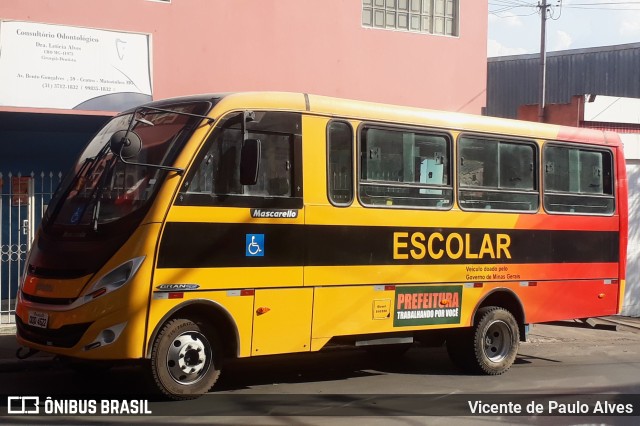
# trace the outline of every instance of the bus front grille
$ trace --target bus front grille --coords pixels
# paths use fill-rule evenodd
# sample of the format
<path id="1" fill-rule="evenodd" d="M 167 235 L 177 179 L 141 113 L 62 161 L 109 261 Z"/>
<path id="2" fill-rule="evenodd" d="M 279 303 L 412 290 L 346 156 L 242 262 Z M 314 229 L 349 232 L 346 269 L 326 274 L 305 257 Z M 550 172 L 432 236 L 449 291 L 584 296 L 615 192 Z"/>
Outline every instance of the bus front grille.
<path id="1" fill-rule="evenodd" d="M 18 335 L 22 338 L 31 342 L 48 346 L 66 348 L 70 348 L 77 344 L 83 335 L 92 323 L 86 323 L 74 324 L 63 326 L 58 329 L 47 329 L 31 326 L 24 323 L 16 314 L 16 326 Z"/>

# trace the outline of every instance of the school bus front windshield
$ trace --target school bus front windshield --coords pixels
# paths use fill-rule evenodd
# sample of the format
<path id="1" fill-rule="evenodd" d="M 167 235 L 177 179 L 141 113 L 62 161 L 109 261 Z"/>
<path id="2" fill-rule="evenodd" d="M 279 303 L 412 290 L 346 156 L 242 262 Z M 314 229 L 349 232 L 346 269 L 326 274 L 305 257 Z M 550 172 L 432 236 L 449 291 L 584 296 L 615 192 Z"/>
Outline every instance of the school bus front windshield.
<path id="1" fill-rule="evenodd" d="M 93 273 L 122 245 L 140 223 L 167 175 L 162 166 L 171 165 L 201 118 L 189 114 L 206 113 L 211 105 L 207 101 L 166 106 L 162 111 L 148 110 L 138 110 L 115 117 L 90 141 L 78 159 L 74 167 L 58 188 L 43 219 L 42 230 L 30 257 L 30 270 L 47 275 L 52 274 L 67 277 L 78 277 Z M 129 154 L 125 163 L 110 147 L 110 141 L 116 132 L 135 134 L 141 141 L 139 149 Z M 56 250 L 48 250 L 55 243 Z"/>
<path id="2" fill-rule="evenodd" d="M 58 206 L 47 219 L 53 227 L 69 228 L 82 227 L 96 230 L 99 226 L 125 218 L 143 209 L 149 203 L 166 174 L 166 170 L 160 170 L 154 165 L 167 165 L 171 163 L 187 138 L 187 134 L 196 119 L 180 112 L 192 113 L 203 109 L 203 104 L 190 104 L 176 109 L 176 113 L 153 111 L 146 112 L 143 118 L 139 117 L 140 113 L 127 114 L 116 117 L 101 130 L 85 149 L 76 163 L 75 172 L 68 177 L 59 190 L 60 196 L 53 200 L 52 205 Z M 110 148 L 109 142 L 114 133 L 128 130 L 140 136 L 141 144 L 139 151 L 123 162 Z"/>

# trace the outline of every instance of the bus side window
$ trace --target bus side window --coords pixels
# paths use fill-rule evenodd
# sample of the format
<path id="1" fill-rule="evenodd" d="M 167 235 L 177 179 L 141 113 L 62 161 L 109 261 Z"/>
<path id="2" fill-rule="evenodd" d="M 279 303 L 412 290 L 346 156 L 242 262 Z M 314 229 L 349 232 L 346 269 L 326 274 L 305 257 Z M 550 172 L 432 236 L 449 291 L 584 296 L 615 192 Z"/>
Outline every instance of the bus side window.
<path id="1" fill-rule="evenodd" d="M 461 208 L 472 210 L 494 210 L 537 211 L 539 206 L 539 196 L 536 176 L 537 164 L 536 147 L 531 143 L 521 143 L 465 136 L 459 139 L 459 165 L 458 172 L 459 194 L 459 201 Z"/>
<path id="2" fill-rule="evenodd" d="M 209 147 L 195 172 L 188 181 L 187 193 L 220 194 L 241 194 L 241 188 L 239 184 L 239 171 L 240 151 L 242 140 L 241 128 L 225 127 L 223 122 L 221 129 L 214 133 L 213 140 L 209 142 Z M 235 117 L 229 117 L 225 122 L 233 122 Z"/>
<path id="3" fill-rule="evenodd" d="M 353 132 L 351 127 L 347 122 L 333 121 L 327 125 L 328 164 L 327 179 L 328 197 L 331 203 L 337 206 L 350 206 L 353 200 Z"/>
<path id="4" fill-rule="evenodd" d="M 544 207 L 548 212 L 559 213 L 598 214 L 608 215 L 614 213 L 615 205 L 613 191 L 612 156 L 610 152 L 605 150 L 585 149 L 569 146 L 546 145 L 544 151 L 545 164 L 544 173 Z"/>
<path id="5" fill-rule="evenodd" d="M 217 127 L 205 145 L 204 152 L 199 154 L 196 168 L 189 172 L 184 190 L 182 204 L 207 205 L 252 206 L 265 205 L 264 199 L 268 198 L 274 207 L 279 207 L 277 199 L 284 198 L 299 198 L 295 203 L 287 203 L 286 207 L 301 204 L 302 189 L 301 154 L 301 115 L 292 113 L 255 111 L 252 121 L 246 123 L 247 139 L 260 139 L 261 147 L 260 163 L 257 182 L 253 185 L 242 185 L 240 179 L 240 159 L 244 136 L 242 126 L 243 113 L 233 113 L 221 119 Z"/>
<path id="6" fill-rule="evenodd" d="M 359 200 L 366 206 L 377 206 L 446 209 L 452 208 L 453 194 L 450 175 L 451 141 L 449 135 L 444 133 L 430 133 L 408 129 L 392 129 L 364 126 L 360 133 L 360 176 L 358 189 Z"/>

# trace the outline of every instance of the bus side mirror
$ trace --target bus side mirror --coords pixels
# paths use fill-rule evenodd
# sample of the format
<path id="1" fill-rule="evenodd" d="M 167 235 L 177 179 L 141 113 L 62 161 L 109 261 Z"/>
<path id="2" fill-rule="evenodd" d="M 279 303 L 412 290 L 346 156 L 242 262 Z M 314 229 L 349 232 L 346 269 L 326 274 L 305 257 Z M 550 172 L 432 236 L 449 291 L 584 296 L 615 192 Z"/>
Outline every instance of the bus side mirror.
<path id="1" fill-rule="evenodd" d="M 240 183 L 243 185 L 254 185 L 257 183 L 261 154 L 261 141 L 258 139 L 246 139 L 243 143 L 241 151 L 240 166 Z"/>
<path id="2" fill-rule="evenodd" d="M 140 137 L 133 131 L 123 130 L 119 130 L 112 135 L 110 141 L 110 149 L 114 154 L 122 159 L 127 159 L 135 157 L 140 152 L 142 145 Z"/>

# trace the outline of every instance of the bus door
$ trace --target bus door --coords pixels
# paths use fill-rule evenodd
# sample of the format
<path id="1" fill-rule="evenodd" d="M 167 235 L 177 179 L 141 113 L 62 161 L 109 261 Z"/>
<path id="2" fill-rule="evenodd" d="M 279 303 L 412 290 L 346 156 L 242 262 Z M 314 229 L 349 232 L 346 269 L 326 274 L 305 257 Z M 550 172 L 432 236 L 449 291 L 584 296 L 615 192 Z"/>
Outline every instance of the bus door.
<path id="1" fill-rule="evenodd" d="M 312 289 L 303 288 L 304 233 L 301 114 L 286 112 L 243 111 L 228 114 L 221 119 L 199 154 L 170 215 L 165 230 L 165 236 L 181 227 L 194 228 L 188 233 L 172 239 L 171 248 L 174 257 L 183 257 L 189 269 L 182 277 L 192 276 L 198 285 L 200 296 L 213 299 L 231 314 L 238 328 L 241 356 L 274 354 L 309 350 L 312 301 Z M 247 180 L 248 158 L 255 158 L 257 167 L 248 174 L 254 177 Z M 160 261 L 169 258 L 169 244 L 161 244 Z M 203 288 L 212 292 L 203 293 Z"/>

